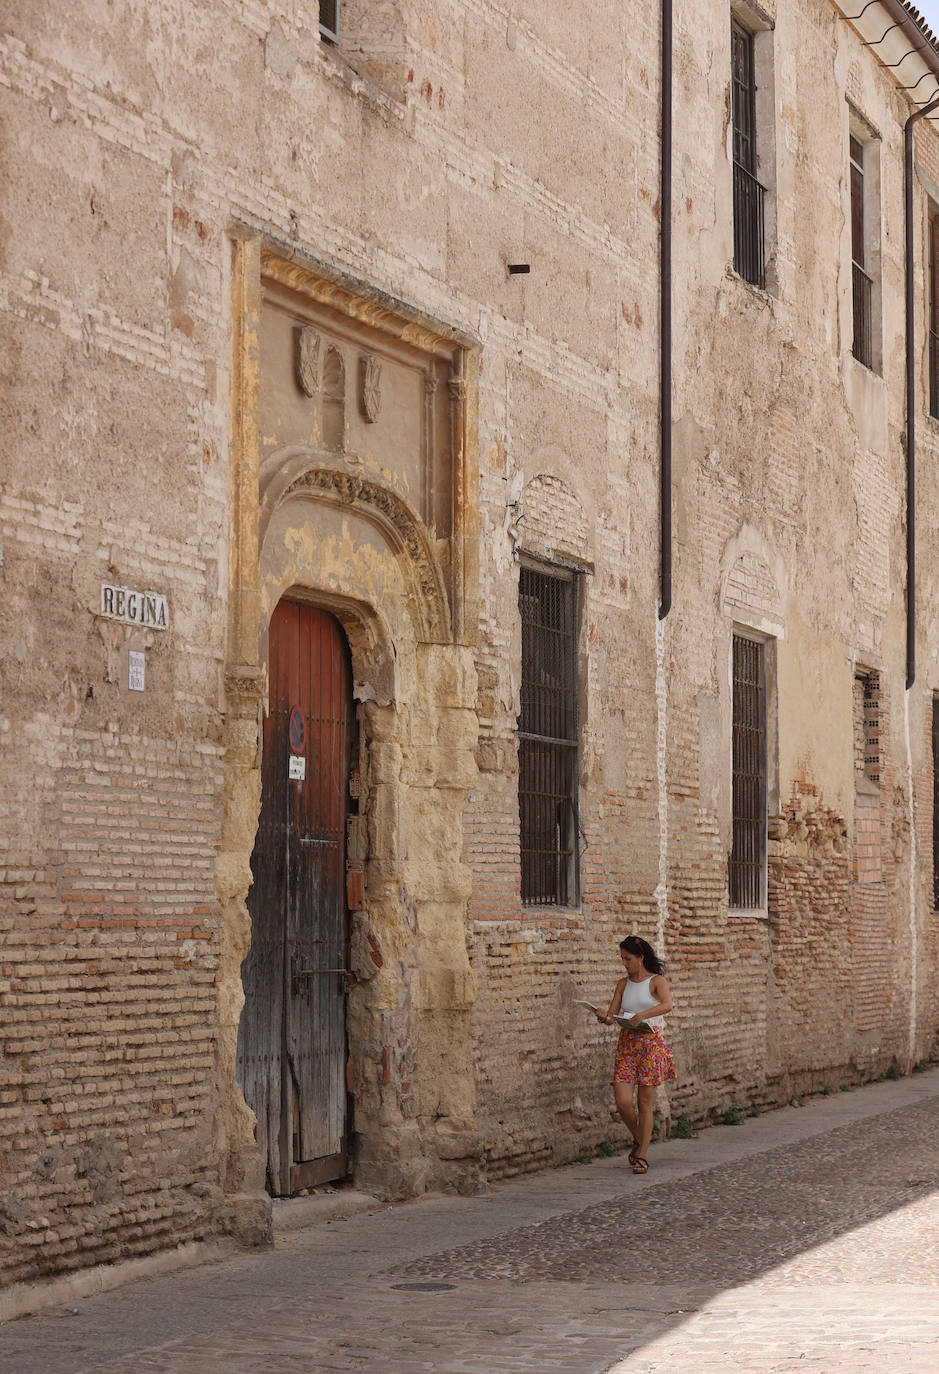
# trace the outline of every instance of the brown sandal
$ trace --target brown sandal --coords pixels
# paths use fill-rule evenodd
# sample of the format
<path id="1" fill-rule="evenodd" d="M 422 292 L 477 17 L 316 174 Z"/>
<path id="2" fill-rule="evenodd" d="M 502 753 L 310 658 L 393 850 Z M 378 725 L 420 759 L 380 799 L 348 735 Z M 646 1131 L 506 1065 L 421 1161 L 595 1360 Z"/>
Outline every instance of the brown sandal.
<path id="1" fill-rule="evenodd" d="M 633 1165 L 638 1157 L 639 1144 L 638 1140 L 632 1139 L 631 1147 L 627 1156 L 628 1162 Z"/>
<path id="2" fill-rule="evenodd" d="M 632 1159 L 632 1166 L 634 1174 L 641 1175 L 647 1173 L 649 1168 L 647 1160 L 641 1156 L 637 1155 Z"/>

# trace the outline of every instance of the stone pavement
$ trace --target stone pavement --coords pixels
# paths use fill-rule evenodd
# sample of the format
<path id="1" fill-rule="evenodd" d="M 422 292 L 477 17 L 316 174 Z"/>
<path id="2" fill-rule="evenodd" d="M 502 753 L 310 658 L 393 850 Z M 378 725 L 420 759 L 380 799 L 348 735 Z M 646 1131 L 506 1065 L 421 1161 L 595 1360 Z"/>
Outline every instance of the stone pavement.
<path id="1" fill-rule="evenodd" d="M 480 1198 L 433 1198 L 280 1235 L 275 1251 L 242 1253 L 222 1262 L 143 1282 L 0 1327 L 0 1370 L 5 1374 L 327 1374 L 379 1370 L 384 1374 L 707 1374 L 711 1371 L 939 1370 L 939 1069 L 921 1075 L 838 1094 L 652 1148 L 650 1174 L 634 1178 L 621 1155 L 501 1184 Z"/>

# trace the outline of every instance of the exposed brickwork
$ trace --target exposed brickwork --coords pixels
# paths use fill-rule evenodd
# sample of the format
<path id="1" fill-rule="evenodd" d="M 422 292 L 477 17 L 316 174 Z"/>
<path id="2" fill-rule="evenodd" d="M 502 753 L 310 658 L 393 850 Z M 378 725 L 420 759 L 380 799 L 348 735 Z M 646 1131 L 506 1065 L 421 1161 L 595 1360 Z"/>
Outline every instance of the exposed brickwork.
<path id="1" fill-rule="evenodd" d="M 608 1081 L 614 1038 L 574 1002 L 610 997 L 622 935 L 635 929 L 661 947 L 676 998 L 667 1029 L 679 1069 L 669 1106 L 701 1119 L 927 1056 L 939 1029 L 939 922 L 932 903 L 932 699 L 939 686 L 938 484 L 919 482 L 918 682 L 905 693 L 902 103 L 875 53 L 826 0 L 771 5 L 772 128 L 757 131 L 768 209 L 767 291 L 733 273 L 732 173 L 728 158 L 729 38 L 726 4 L 676 8 L 672 612 L 659 623 L 660 8 L 654 0 L 565 8 L 464 0 L 376 7 L 352 2 L 338 48 L 319 42 L 315 0 L 128 0 L 116 13 L 37 0 L 0 33 L 0 113 L 13 141 L 1 180 L 0 340 L 6 443 L 0 494 L 3 596 L 0 717 L 0 1274 L 13 1279 L 154 1249 L 231 1226 L 232 1193 L 260 1191 L 250 1118 L 234 1085 L 240 960 L 251 934 L 243 901 L 257 815 L 257 747 L 266 618 L 282 592 L 300 586 L 346 617 L 363 742 L 362 976 L 349 997 L 356 1167 L 387 1192 L 462 1185 L 577 1157 L 613 1134 Z M 517 741 L 520 643 L 517 555 L 580 567 L 580 900 L 568 909 L 527 909 L 520 904 Z M 731 637 L 741 631 L 767 639 L 767 910 L 729 912 Z M 284 447 L 322 456 L 320 418 L 284 360 L 302 315 L 302 274 L 319 275 L 318 326 L 347 352 L 346 393 L 323 442 L 341 474 L 314 518 L 302 492 L 266 544 L 251 523 Z M 845 96 L 880 135 L 880 376 L 853 360 Z M 363 417 L 356 356 L 389 320 L 398 322 L 389 353 L 425 368 L 386 393 L 382 422 Z M 102 582 L 166 594 L 167 631 L 118 624 L 99 615 Z M 351 507 L 364 482 L 395 487 L 399 543 L 375 553 L 380 506 Z M 254 329 L 278 292 L 284 327 L 278 373 Z M 877 729 L 852 707 L 856 670 L 877 673 Z M 939 184 L 939 134 L 921 125 L 915 142 L 922 176 Z M 920 472 L 939 464 L 939 426 L 922 414 Z M 444 373 L 442 355 L 457 336 L 471 361 L 466 376 Z M 146 691 L 129 690 L 129 652 L 145 655 Z M 401 470 L 388 460 L 388 418 L 400 420 Z M 418 628 L 429 583 L 439 601 L 434 631 Z M 245 378 L 262 353 L 265 412 Z M 423 538 L 424 584 L 401 572 Z M 261 246 L 287 273 L 276 285 L 260 272 Z M 918 244 L 927 197 L 917 185 Z"/>

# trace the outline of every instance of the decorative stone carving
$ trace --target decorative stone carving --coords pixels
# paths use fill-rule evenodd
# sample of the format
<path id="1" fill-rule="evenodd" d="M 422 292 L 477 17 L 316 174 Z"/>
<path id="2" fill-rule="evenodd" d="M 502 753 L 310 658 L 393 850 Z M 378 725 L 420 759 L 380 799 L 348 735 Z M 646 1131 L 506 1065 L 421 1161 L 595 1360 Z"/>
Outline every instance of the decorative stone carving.
<path id="1" fill-rule="evenodd" d="M 378 519 L 378 523 L 392 530 L 399 544 L 409 556 L 418 586 L 421 636 L 427 642 L 446 642 L 450 637 L 448 604 L 443 580 L 417 519 L 402 498 L 393 491 L 361 476 L 324 467 L 312 467 L 303 472 L 282 491 L 277 504 L 304 492 L 316 492 L 348 506 L 357 506 Z"/>
<path id="2" fill-rule="evenodd" d="M 344 450 L 345 428 L 345 367 L 340 351 L 334 346 L 330 345 L 326 351 L 323 372 L 322 434 L 324 446 L 332 451 L 340 451 Z"/>
<path id="3" fill-rule="evenodd" d="M 373 354 L 362 354 L 360 358 L 361 378 L 361 406 L 366 422 L 374 423 L 378 420 L 381 408 L 381 363 Z"/>
<path id="4" fill-rule="evenodd" d="M 320 353 L 320 334 L 310 326 L 305 326 L 299 331 L 298 350 L 298 377 L 301 388 L 307 396 L 312 397 L 319 391 Z"/>
<path id="5" fill-rule="evenodd" d="M 266 669 L 261 665 L 238 664 L 228 663 L 225 668 L 224 680 L 226 697 L 230 700 L 237 699 L 253 703 L 266 693 Z"/>

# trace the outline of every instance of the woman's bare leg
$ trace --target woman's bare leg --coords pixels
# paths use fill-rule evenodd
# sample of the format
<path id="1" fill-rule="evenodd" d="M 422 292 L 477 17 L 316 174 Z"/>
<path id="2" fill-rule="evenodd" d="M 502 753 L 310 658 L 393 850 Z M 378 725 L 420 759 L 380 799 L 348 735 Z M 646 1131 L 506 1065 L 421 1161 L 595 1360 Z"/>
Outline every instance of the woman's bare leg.
<path id="1" fill-rule="evenodd" d="M 645 1160 L 648 1156 L 648 1149 L 651 1141 L 653 1126 L 653 1106 L 656 1089 L 654 1085 L 647 1085 L 639 1084 L 638 1089 L 638 1131 L 634 1133 L 639 1143 L 637 1154 Z"/>
<path id="2" fill-rule="evenodd" d="M 619 1113 L 634 1141 L 639 1141 L 639 1121 L 635 1110 L 633 1098 L 635 1085 L 629 1082 L 617 1081 L 614 1084 L 614 1097 L 616 1106 Z"/>

